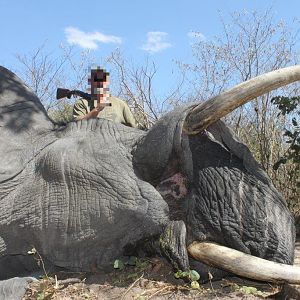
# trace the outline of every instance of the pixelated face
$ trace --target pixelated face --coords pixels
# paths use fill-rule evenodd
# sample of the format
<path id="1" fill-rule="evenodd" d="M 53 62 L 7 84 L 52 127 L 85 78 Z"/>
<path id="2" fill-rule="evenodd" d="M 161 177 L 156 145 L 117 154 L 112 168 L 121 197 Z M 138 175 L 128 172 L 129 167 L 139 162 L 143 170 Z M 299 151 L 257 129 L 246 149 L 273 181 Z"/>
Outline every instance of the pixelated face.
<path id="1" fill-rule="evenodd" d="M 109 87 L 108 89 L 109 83 L 109 72 L 108 72 L 104 69 L 102 69 L 99 67 L 95 68 L 92 68 L 88 79 L 88 83 L 90 84 L 91 94 L 94 95 L 102 95 L 109 91 Z"/>

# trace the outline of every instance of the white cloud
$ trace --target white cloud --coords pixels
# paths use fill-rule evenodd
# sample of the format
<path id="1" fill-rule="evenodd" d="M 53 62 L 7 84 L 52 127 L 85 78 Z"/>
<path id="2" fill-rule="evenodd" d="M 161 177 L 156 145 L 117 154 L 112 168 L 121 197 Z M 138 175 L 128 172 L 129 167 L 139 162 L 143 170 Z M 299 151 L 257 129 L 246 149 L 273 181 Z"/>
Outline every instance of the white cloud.
<path id="1" fill-rule="evenodd" d="M 168 48 L 172 46 L 171 44 L 163 40 L 167 37 L 168 33 L 164 32 L 156 31 L 154 32 L 148 32 L 147 35 L 147 39 L 146 43 L 140 48 L 146 51 L 151 53 L 155 53 L 163 50 Z"/>
<path id="2" fill-rule="evenodd" d="M 187 33 L 189 34 L 187 34 L 190 39 L 195 39 L 203 41 L 207 40 L 206 39 L 205 35 L 199 32 L 191 31 L 189 32 Z"/>
<path id="3" fill-rule="evenodd" d="M 92 49 L 97 49 L 98 47 L 98 43 L 112 43 L 121 44 L 123 40 L 119 37 L 111 35 L 106 35 L 102 33 L 96 31 L 94 32 L 84 32 L 74 27 L 66 27 L 65 30 L 67 41 L 70 44 L 78 45 L 83 48 Z"/>

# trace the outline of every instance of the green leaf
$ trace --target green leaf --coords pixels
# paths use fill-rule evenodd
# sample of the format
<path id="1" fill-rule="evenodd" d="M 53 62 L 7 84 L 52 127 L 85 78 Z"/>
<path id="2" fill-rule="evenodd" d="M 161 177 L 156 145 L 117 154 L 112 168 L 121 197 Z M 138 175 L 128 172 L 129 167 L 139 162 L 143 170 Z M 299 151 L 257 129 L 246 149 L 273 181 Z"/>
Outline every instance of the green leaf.
<path id="1" fill-rule="evenodd" d="M 284 134 L 284 136 L 292 137 L 293 139 L 293 134 L 290 130 L 286 130 Z"/>
<path id="2" fill-rule="evenodd" d="M 191 284 L 191 288 L 194 289 L 199 289 L 200 287 L 199 283 L 196 281 L 192 281 Z"/>
<path id="3" fill-rule="evenodd" d="M 114 261 L 114 268 L 116 269 L 123 270 L 124 268 L 124 264 L 121 260 L 117 259 Z"/>
<path id="4" fill-rule="evenodd" d="M 246 286 L 242 286 L 240 289 L 240 291 L 246 294 L 256 294 L 257 292 L 257 288 L 253 287 Z"/>
<path id="5" fill-rule="evenodd" d="M 191 270 L 189 276 L 192 282 L 193 281 L 198 281 L 200 278 L 200 276 L 198 272 L 194 270 Z"/>
<path id="6" fill-rule="evenodd" d="M 285 164 L 287 162 L 287 158 L 283 157 L 282 157 L 273 165 L 273 169 L 276 170 L 280 167 L 281 164 Z"/>
<path id="7" fill-rule="evenodd" d="M 288 97 L 278 96 L 271 99 L 271 102 L 276 105 L 281 112 L 279 113 L 283 115 L 284 115 L 288 114 L 292 112 L 296 109 L 300 102 L 300 96 L 296 97 L 292 97 L 290 98 Z"/>
<path id="8" fill-rule="evenodd" d="M 293 118 L 292 121 L 293 126 L 296 126 L 294 127 L 298 126 L 298 124 L 295 118 Z"/>
<path id="9" fill-rule="evenodd" d="M 234 283 L 231 285 L 232 290 L 234 291 L 238 291 L 240 288 L 238 284 Z"/>
<path id="10" fill-rule="evenodd" d="M 44 300 L 45 296 L 44 292 L 38 292 L 37 294 L 37 298 L 35 299 L 40 300 Z"/>
<path id="11" fill-rule="evenodd" d="M 178 271 L 175 273 L 174 272 L 174 276 L 177 280 L 178 279 L 182 278 L 182 273 L 184 273 L 180 270 Z"/>
<path id="12" fill-rule="evenodd" d="M 178 271 L 175 273 L 174 272 L 174 277 L 178 279 L 188 277 L 190 276 L 190 272 L 186 272 L 186 271 L 184 272 L 180 270 Z"/>

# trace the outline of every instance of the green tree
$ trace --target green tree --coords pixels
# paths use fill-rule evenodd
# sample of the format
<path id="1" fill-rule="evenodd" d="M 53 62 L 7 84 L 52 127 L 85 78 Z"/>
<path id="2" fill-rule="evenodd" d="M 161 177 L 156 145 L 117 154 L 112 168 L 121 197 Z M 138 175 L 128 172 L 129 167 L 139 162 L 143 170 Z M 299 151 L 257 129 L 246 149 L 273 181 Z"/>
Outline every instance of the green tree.
<path id="1" fill-rule="evenodd" d="M 282 156 L 274 163 L 273 168 L 276 172 L 281 167 L 286 164 L 291 163 L 293 167 L 288 170 L 285 181 L 291 181 L 295 183 L 295 185 L 291 187 L 291 195 L 289 200 L 289 204 L 291 209 L 296 215 L 300 214 L 300 200 L 299 202 L 300 194 L 300 126 L 299 122 L 300 112 L 300 96 L 292 97 L 276 96 L 270 101 L 279 109 L 278 118 L 281 115 L 289 117 L 290 122 L 286 124 L 286 128 L 284 128 L 283 132 L 283 136 L 285 140 L 286 145 L 286 149 Z"/>
<path id="2" fill-rule="evenodd" d="M 287 137 L 285 142 L 289 145 L 286 151 L 282 157 L 273 165 L 273 169 L 276 170 L 280 167 L 281 164 L 285 164 L 289 161 L 295 163 L 297 171 L 299 171 L 300 165 L 300 126 L 299 122 L 300 112 L 299 108 L 300 102 L 300 96 L 296 97 L 290 97 L 292 98 L 281 96 L 277 96 L 273 98 L 272 97 L 271 102 L 277 106 L 280 111 L 277 116 L 284 115 L 289 115 L 287 114 L 293 115 L 292 117 L 290 126 L 284 130 L 284 137 Z"/>

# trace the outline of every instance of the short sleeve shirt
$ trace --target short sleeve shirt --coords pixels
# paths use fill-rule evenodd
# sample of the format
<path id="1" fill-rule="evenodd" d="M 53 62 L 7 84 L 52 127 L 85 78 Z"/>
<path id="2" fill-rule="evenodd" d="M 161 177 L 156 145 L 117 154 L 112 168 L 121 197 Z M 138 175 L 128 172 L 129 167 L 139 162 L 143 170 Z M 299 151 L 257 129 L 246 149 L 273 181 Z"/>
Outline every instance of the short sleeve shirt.
<path id="1" fill-rule="evenodd" d="M 132 127 L 137 127 L 137 123 L 130 110 L 127 104 L 122 100 L 115 97 L 111 96 L 107 99 L 113 104 L 110 106 L 105 106 L 103 110 L 98 113 L 97 118 L 101 118 L 106 119 Z M 97 100 L 88 100 L 81 98 L 76 101 L 76 102 L 73 108 L 73 115 L 74 119 L 79 118 L 77 117 L 83 116 L 90 112 L 93 108 L 97 106 Z"/>

